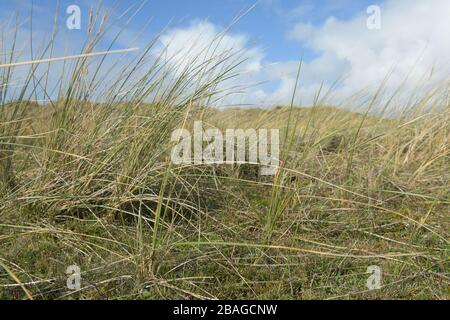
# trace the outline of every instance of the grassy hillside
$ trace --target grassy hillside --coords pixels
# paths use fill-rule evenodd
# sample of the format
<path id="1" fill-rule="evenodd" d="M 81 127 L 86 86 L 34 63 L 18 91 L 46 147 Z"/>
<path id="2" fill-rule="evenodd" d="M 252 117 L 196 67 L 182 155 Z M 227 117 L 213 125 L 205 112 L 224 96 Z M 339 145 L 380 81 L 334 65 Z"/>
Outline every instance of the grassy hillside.
<path id="1" fill-rule="evenodd" d="M 340 110 L 333 107 L 217 110 L 208 108 L 170 108 L 155 104 L 104 106 L 69 100 L 73 105 L 36 106 L 26 102 L 5 106 L 1 125 L 2 165 L 0 190 L 1 298 L 135 298 L 142 299 L 179 298 L 268 298 L 305 299 L 328 298 L 448 298 L 448 221 L 450 205 L 449 110 L 388 120 Z M 282 165 L 275 177 L 259 176 L 255 165 L 173 165 L 170 161 L 170 131 L 188 125 L 197 119 L 217 128 L 282 128 Z M 82 290 L 72 291 L 66 288 L 66 267 L 76 264 L 82 273 Z M 367 290 L 367 268 L 372 264 L 382 269 L 382 289 Z M 19 128 L 13 118 L 14 110 L 21 115 Z M 15 130 L 14 140 L 6 133 Z"/>
<path id="2" fill-rule="evenodd" d="M 319 104 L 313 108 L 280 107 L 268 109 L 217 109 L 209 107 L 225 92 L 223 82 L 238 75 L 236 69 L 243 57 L 232 53 L 204 59 L 191 64 L 169 65 L 164 54 L 154 56 L 155 38 L 134 56 L 112 60 L 92 56 L 107 30 L 117 27 L 95 11 L 90 17 L 89 34 L 79 56 L 69 61 L 32 62 L 20 72 L 25 84 L 13 91 L 4 85 L 0 107 L 0 299 L 160 299 L 164 298 L 289 299 L 359 298 L 446 299 L 449 293 L 450 111 L 447 100 L 440 98 L 439 88 L 396 108 L 397 117 L 372 116 L 373 107 L 380 102 L 376 97 L 357 113 Z M 279 128 L 281 141 L 280 166 L 275 176 L 260 176 L 257 165 L 176 165 L 170 161 L 172 132 L 179 128 L 192 128 L 194 120 L 202 120 L 206 127 L 227 128 Z M 1 47 L 0 76 L 5 85 L 13 80 L 21 53 Z M 81 288 L 73 291 L 67 287 L 67 267 L 77 265 L 81 272 Z M 379 266 L 382 275 L 381 290 L 368 290 L 368 266 Z M 46 43 L 34 47 L 33 59 L 51 58 L 56 34 Z M 205 51 L 213 53 L 218 43 L 214 43 Z M 41 98 L 47 101 L 40 105 L 30 102 Z M 49 85 L 55 77 L 57 88 Z"/>

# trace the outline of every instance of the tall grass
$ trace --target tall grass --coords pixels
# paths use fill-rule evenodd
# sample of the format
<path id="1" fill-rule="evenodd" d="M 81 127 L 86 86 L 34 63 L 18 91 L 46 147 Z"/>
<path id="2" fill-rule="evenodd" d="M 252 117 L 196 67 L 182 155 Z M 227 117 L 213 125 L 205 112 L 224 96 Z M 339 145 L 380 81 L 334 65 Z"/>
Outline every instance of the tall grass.
<path id="1" fill-rule="evenodd" d="M 234 76 L 242 60 L 238 53 L 216 55 L 214 50 L 223 33 L 207 49 L 207 58 L 182 68 L 169 63 L 163 49 L 158 56 L 153 49 L 158 42 L 158 36 L 136 54 L 109 64 L 107 58 L 123 29 L 114 37 L 107 53 L 96 57 L 97 47 L 114 24 L 99 10 L 91 12 L 88 38 L 77 57 L 53 57 L 56 35 L 32 54 L 23 86 L 13 94 L 5 85 L 0 112 L 0 265 L 6 273 L 0 275 L 0 297 L 5 298 L 300 298 L 366 297 L 391 298 L 446 298 L 448 285 L 448 213 L 450 208 L 449 169 L 450 108 L 439 90 L 428 93 L 400 117 L 388 119 L 370 114 L 374 98 L 363 115 L 317 104 L 309 109 L 295 107 L 293 99 L 290 107 L 270 109 L 231 109 L 220 111 L 208 107 L 219 95 L 222 81 Z M 274 177 L 259 177 L 253 165 L 173 165 L 170 161 L 170 133 L 177 128 L 188 128 L 198 118 L 217 128 L 279 128 L 284 130 L 280 168 Z M 4 83 L 12 82 L 16 68 L 24 68 L 13 44 L 2 56 L 0 75 Z M 367 265 L 380 264 L 384 273 L 383 290 L 369 291 L 365 286 Z M 76 292 L 65 288 L 65 269 L 73 263 L 82 269 L 82 288 Z M 54 59 L 63 61 L 58 89 L 49 87 L 48 75 L 59 71 L 51 65 Z M 32 102 L 39 95 L 47 100 L 42 105 Z M 18 22 L 12 36 L 19 32 Z"/>

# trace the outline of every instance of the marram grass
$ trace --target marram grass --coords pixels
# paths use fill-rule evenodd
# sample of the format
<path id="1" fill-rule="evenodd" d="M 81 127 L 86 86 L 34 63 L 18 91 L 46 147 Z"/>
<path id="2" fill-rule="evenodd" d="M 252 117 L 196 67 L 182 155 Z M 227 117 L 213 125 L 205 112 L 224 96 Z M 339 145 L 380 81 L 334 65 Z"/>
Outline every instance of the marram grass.
<path id="1" fill-rule="evenodd" d="M 37 65 L 31 63 L 24 87 L 11 99 L 2 99 L 0 113 L 0 299 L 173 299 L 177 298 L 230 299 L 324 299 L 343 298 L 448 299 L 448 245 L 450 201 L 450 108 L 431 92 L 409 112 L 391 118 L 347 111 L 328 106 L 230 109 L 220 111 L 209 106 L 220 90 L 220 83 L 233 74 L 240 61 L 236 56 L 215 57 L 181 70 L 172 70 L 161 56 L 149 61 L 153 41 L 130 63 L 113 66 L 118 78 L 105 80 L 102 71 L 111 71 L 100 63 L 94 69 L 89 62 L 102 33 L 93 27 L 82 53 L 75 63 L 65 65 L 57 99 L 50 97 L 50 91 L 38 77 Z M 283 133 L 281 166 L 274 177 L 260 176 L 255 165 L 173 165 L 170 160 L 170 134 L 174 129 L 191 127 L 195 119 L 218 128 L 279 128 Z M 66 267 L 77 264 L 81 270 L 81 289 L 73 291 L 66 287 Z M 367 290 L 367 268 L 373 264 L 382 269 L 382 289 Z M 19 59 L 13 54 L 2 59 L 0 77 L 8 82 Z M 34 60 L 48 59 L 50 42 Z M 49 98 L 43 105 L 31 102 L 38 93 Z M 431 108 L 424 105 L 433 100 Z"/>

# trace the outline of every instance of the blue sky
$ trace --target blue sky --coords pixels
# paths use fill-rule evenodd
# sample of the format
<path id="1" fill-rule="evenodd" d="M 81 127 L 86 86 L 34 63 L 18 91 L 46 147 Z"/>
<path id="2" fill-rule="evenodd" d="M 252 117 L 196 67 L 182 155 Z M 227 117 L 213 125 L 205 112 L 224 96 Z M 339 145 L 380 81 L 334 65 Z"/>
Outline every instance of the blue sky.
<path id="1" fill-rule="evenodd" d="M 202 51 L 192 43 L 206 46 L 220 32 L 242 11 L 256 5 L 229 30 L 221 50 L 246 51 L 247 63 L 242 66 L 243 75 L 229 86 L 249 86 L 234 103 L 264 105 L 285 104 L 289 102 L 294 87 L 296 70 L 301 56 L 304 62 L 297 104 L 310 105 L 319 92 L 327 104 L 347 105 L 350 97 L 357 95 L 363 97 L 361 101 L 367 101 L 389 74 L 389 80 L 385 85 L 387 95 L 401 87 L 406 96 L 422 92 L 425 88 L 423 81 L 431 86 L 449 79 L 450 71 L 450 43 L 447 38 L 450 33 L 450 0 L 292 0 L 148 0 L 133 19 L 114 48 L 143 47 L 161 30 L 168 26 L 160 41 L 160 46 L 169 46 L 168 51 L 183 58 L 174 62 L 189 64 L 192 57 Z M 79 53 L 86 34 L 88 12 L 92 6 L 96 7 L 97 1 L 85 0 L 60 0 L 58 13 L 59 25 L 59 54 Z M 33 0 L 33 41 L 51 36 L 57 0 Z M 29 23 L 25 20 L 31 13 L 31 0 L 1 1 L 0 26 L 11 25 L 11 19 L 17 11 L 25 23 L 20 27 L 23 34 L 20 45 L 24 52 L 29 51 Z M 112 20 L 123 14 L 129 8 L 137 9 L 143 1 L 125 0 L 103 0 L 104 10 L 112 10 Z M 67 30 L 65 24 L 67 17 L 66 8 L 74 3 L 81 8 L 81 30 Z M 374 5 L 378 8 L 380 28 L 369 28 L 368 20 L 373 16 L 366 10 Z M 117 31 L 130 15 L 130 11 L 113 30 Z M 105 49 L 109 43 L 110 37 L 96 49 Z M 262 83 L 256 87 L 252 83 Z"/>
<path id="2" fill-rule="evenodd" d="M 169 23 L 175 27 L 182 27 L 188 25 L 191 21 L 206 19 L 219 26 L 226 27 L 242 11 L 254 6 L 233 28 L 233 32 L 244 33 L 264 49 L 267 59 L 271 61 L 284 60 L 295 60 L 302 56 L 306 61 L 311 59 L 317 55 L 300 42 L 289 39 L 288 34 L 298 21 L 309 22 L 318 26 L 331 16 L 345 20 L 355 15 L 365 12 L 367 6 L 375 2 L 371 0 L 307 0 L 301 1 L 295 0 L 151 0 L 146 2 L 131 23 L 129 27 L 139 31 L 145 28 L 145 33 L 149 38 L 164 28 Z M 40 29 L 51 31 L 54 15 L 57 5 L 55 0 L 18 0 L 2 2 L 2 18 L 17 12 L 23 17 L 28 16 L 31 11 L 31 6 L 33 3 L 34 27 Z M 66 17 L 65 10 L 71 4 L 78 4 L 82 11 L 82 21 L 86 24 L 87 13 L 91 7 L 95 7 L 96 1 L 72 0 L 59 0 L 59 13 L 61 25 L 64 21 L 62 18 Z M 117 6 L 113 13 L 118 16 L 128 8 L 136 7 L 143 3 L 141 0 L 103 0 L 105 7 Z M 74 30 L 72 34 L 76 33 L 80 34 L 84 31 Z M 147 25 L 150 18 L 152 23 Z"/>

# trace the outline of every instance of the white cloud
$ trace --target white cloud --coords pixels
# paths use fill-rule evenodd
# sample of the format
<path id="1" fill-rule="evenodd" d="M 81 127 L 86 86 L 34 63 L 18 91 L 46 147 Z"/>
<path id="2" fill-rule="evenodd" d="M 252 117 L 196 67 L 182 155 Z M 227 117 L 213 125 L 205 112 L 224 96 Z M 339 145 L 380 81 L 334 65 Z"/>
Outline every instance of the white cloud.
<path id="1" fill-rule="evenodd" d="M 288 37 L 317 53 L 316 58 L 303 64 L 296 103 L 311 104 L 320 87 L 322 97 L 330 90 L 324 103 L 340 104 L 356 94 L 365 100 L 370 97 L 389 75 L 385 88 L 386 97 L 401 86 L 404 97 L 419 93 L 417 87 L 424 84 L 433 85 L 449 78 L 450 72 L 450 42 L 448 38 L 450 27 L 448 20 L 450 12 L 450 0 L 419 0 L 415 1 L 403 0 L 388 0 L 381 8 L 381 30 L 368 30 L 366 22 L 369 15 L 364 11 L 353 18 L 345 21 L 330 17 L 321 25 L 299 23 L 289 32 Z M 299 61 L 265 61 L 262 49 L 253 46 L 245 35 L 229 32 L 217 38 L 221 31 L 216 25 L 206 21 L 194 21 L 186 28 L 173 29 L 161 37 L 161 48 L 166 46 L 166 55 L 172 64 L 179 67 L 179 72 L 185 68 L 194 68 L 212 56 L 221 56 L 238 52 L 246 61 L 235 70 L 244 73 L 240 77 L 225 81 L 223 88 L 246 88 L 242 94 L 228 98 L 227 103 L 248 103 L 260 105 L 288 104 L 292 96 Z M 275 88 L 248 88 L 257 81 L 268 81 L 279 85 Z M 304 11 L 309 8 L 299 8 Z"/>
<path id="2" fill-rule="evenodd" d="M 229 31 L 225 32 L 217 26 L 207 21 L 192 21 L 188 28 L 175 28 L 168 31 L 159 38 L 160 44 L 152 53 L 157 57 L 162 53 L 166 62 L 172 68 L 175 75 L 179 76 L 186 70 L 192 71 L 211 67 L 211 72 L 205 72 L 208 77 L 219 74 L 223 69 L 236 65 L 231 73 L 239 73 L 237 77 L 223 81 L 220 85 L 219 90 L 226 90 L 228 95 L 226 99 L 222 100 L 220 104 L 237 104 L 248 103 L 247 99 L 252 96 L 253 102 L 258 96 L 265 95 L 262 91 L 254 88 L 254 84 L 261 69 L 263 53 L 260 48 L 252 46 L 247 36 Z M 219 61 L 223 61 L 218 69 L 214 67 Z M 201 82 L 208 81 L 208 78 L 196 79 Z"/>
<path id="3" fill-rule="evenodd" d="M 364 12 L 349 21 L 341 21 L 331 17 L 321 26 L 299 23 L 289 34 L 290 38 L 302 42 L 302 44 L 318 53 L 319 57 L 305 65 L 302 76 L 307 94 L 317 90 L 322 80 L 328 83 L 345 76 L 341 86 L 335 90 L 335 98 L 343 99 L 356 92 L 369 88 L 367 92 L 373 93 L 391 71 L 386 87 L 386 92 L 391 92 L 399 87 L 408 78 L 401 91 L 406 95 L 414 93 L 418 84 L 426 82 L 431 85 L 447 80 L 450 74 L 450 26 L 448 19 L 450 12 L 450 0 L 419 0 L 415 1 L 401 0 L 389 0 L 381 8 L 381 30 L 369 30 L 366 25 L 368 15 Z M 283 87 L 288 83 L 293 83 L 293 75 L 281 77 L 282 85 L 272 98 L 286 101 L 288 97 Z"/>

